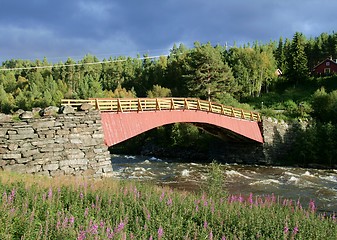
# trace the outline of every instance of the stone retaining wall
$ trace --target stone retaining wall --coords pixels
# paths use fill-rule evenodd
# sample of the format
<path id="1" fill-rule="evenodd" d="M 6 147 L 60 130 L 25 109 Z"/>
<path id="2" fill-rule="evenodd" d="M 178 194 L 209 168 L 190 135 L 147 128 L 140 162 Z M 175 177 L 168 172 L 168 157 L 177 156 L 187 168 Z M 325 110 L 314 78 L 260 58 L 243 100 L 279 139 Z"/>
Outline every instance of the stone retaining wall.
<path id="1" fill-rule="evenodd" d="M 0 115 L 0 169 L 5 170 L 23 173 L 30 173 L 50 176 L 65 175 L 80 175 L 96 177 L 106 176 L 111 174 L 112 170 L 110 154 L 107 146 L 105 146 L 100 114 L 97 110 L 91 111 L 68 111 L 71 113 L 55 114 L 52 116 L 45 116 L 38 118 L 19 119 L 13 120 L 13 116 L 5 115 Z"/>
<path id="2" fill-rule="evenodd" d="M 300 122 L 296 121 L 288 122 L 271 118 L 263 118 L 263 131 L 264 139 L 263 150 L 265 159 L 267 163 L 272 164 L 281 164 L 287 158 L 297 136 L 300 129 L 306 128 L 307 122 Z"/>

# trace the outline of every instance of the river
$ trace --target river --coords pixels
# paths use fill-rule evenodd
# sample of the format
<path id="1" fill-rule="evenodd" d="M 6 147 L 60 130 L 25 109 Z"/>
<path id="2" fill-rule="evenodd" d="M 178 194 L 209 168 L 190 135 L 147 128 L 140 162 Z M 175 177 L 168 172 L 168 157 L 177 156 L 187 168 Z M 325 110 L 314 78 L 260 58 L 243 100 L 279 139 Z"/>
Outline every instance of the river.
<path id="1" fill-rule="evenodd" d="M 250 165 L 232 164 L 221 164 L 224 173 L 226 189 L 229 194 L 238 194 L 247 195 L 251 193 L 255 195 L 265 195 L 273 193 L 282 198 L 292 199 L 296 201 L 299 199 L 303 207 L 307 207 L 310 200 L 314 200 L 317 206 L 317 211 L 328 212 L 337 212 L 337 170 L 331 170 L 311 169 L 287 167 Z M 159 185 L 165 185 L 183 190 L 192 191 L 200 191 L 202 185 L 207 178 L 209 163 L 192 162 L 188 162 L 166 159 L 164 160 L 153 157 L 120 155 L 112 155 L 112 165 L 115 177 L 122 179 L 133 179 L 151 181 Z"/>

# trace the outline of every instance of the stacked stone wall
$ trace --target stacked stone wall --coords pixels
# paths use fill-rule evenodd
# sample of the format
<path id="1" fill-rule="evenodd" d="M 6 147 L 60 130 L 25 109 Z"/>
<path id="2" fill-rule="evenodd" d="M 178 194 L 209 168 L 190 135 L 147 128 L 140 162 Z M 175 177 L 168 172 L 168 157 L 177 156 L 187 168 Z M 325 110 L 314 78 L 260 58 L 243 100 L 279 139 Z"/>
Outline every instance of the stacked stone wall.
<path id="1" fill-rule="evenodd" d="M 9 115 L 0 115 L 0 169 L 10 171 L 51 176 L 66 175 L 80 175 L 96 177 L 106 176 L 112 174 L 111 158 L 107 147 L 104 143 L 104 138 L 100 114 L 99 111 L 94 110 L 90 111 L 82 111 L 59 114 L 35 118 L 19 119 Z"/>
<path id="2" fill-rule="evenodd" d="M 308 123 L 304 122 L 300 122 L 296 121 L 288 122 L 281 120 L 274 119 L 269 117 L 263 119 L 263 133 L 264 139 L 263 150 L 266 162 L 270 164 L 281 164 L 288 157 L 289 153 L 292 149 L 297 137 L 300 129 L 305 129 Z"/>

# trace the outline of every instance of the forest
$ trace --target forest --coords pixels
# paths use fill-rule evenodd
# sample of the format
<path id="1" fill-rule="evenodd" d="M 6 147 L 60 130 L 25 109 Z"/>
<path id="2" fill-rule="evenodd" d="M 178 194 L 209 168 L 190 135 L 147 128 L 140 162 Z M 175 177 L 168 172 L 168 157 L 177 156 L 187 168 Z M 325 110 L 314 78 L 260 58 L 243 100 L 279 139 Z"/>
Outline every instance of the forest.
<path id="1" fill-rule="evenodd" d="M 182 44 L 173 46 L 168 55 L 155 58 L 149 56 L 135 57 L 119 56 L 101 60 L 89 54 L 78 61 L 68 58 L 65 62 L 51 63 L 45 58 L 41 60 L 26 60 L 14 59 L 3 62 L 0 68 L 0 113 L 14 113 L 19 109 L 29 110 L 34 108 L 60 105 L 60 100 L 64 98 L 73 98 L 80 99 L 106 97 L 116 98 L 135 97 L 195 97 L 221 103 L 227 105 L 260 111 L 263 116 L 269 116 L 289 121 L 308 121 L 308 127 L 301 132 L 293 153 L 289 157 L 289 161 L 305 166 L 311 162 L 336 167 L 337 142 L 337 75 L 316 75 L 312 73 L 313 67 L 327 58 L 337 59 L 337 33 L 323 33 L 316 37 L 309 38 L 297 31 L 291 39 L 281 39 L 264 43 L 255 42 L 239 46 L 230 47 L 196 42 L 193 48 L 188 48 Z M 176 124 L 171 126 L 163 127 L 149 133 L 144 138 L 150 139 L 159 138 L 158 144 L 189 147 L 203 145 L 210 140 L 201 131 L 185 124 Z M 163 133 L 166 137 L 162 141 Z"/>

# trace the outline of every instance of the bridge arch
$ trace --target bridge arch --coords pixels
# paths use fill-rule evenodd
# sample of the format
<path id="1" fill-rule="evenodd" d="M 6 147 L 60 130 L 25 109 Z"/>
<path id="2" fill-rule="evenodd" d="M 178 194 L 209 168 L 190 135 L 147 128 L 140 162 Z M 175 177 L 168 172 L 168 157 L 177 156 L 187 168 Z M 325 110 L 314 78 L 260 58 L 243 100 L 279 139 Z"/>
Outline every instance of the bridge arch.
<path id="1" fill-rule="evenodd" d="M 154 128 L 168 124 L 179 123 L 192 123 L 202 128 L 206 126 L 217 126 L 215 132 L 222 132 L 234 136 L 238 136 L 249 141 L 263 143 L 263 138 L 259 124 L 261 120 L 259 114 L 252 112 L 225 106 L 220 104 L 197 99 L 175 98 L 158 98 L 154 99 L 145 98 L 141 99 L 100 99 L 78 100 L 63 100 L 61 104 L 65 105 L 78 106 L 83 103 L 89 103 L 96 106 L 100 111 L 104 135 L 104 141 L 107 146 L 111 146 L 117 144 Z"/>
<path id="2" fill-rule="evenodd" d="M 105 143 L 108 147 L 114 145 L 138 135 L 154 128 L 169 124 L 186 122 L 184 123 L 197 123 L 213 125 L 227 130 L 256 142 L 262 143 L 263 139 L 261 133 L 258 123 L 246 120 L 236 119 L 211 113 L 199 111 L 188 110 L 180 111 L 175 110 L 171 111 L 149 112 L 132 112 L 124 113 L 102 112 L 101 114 Z"/>

